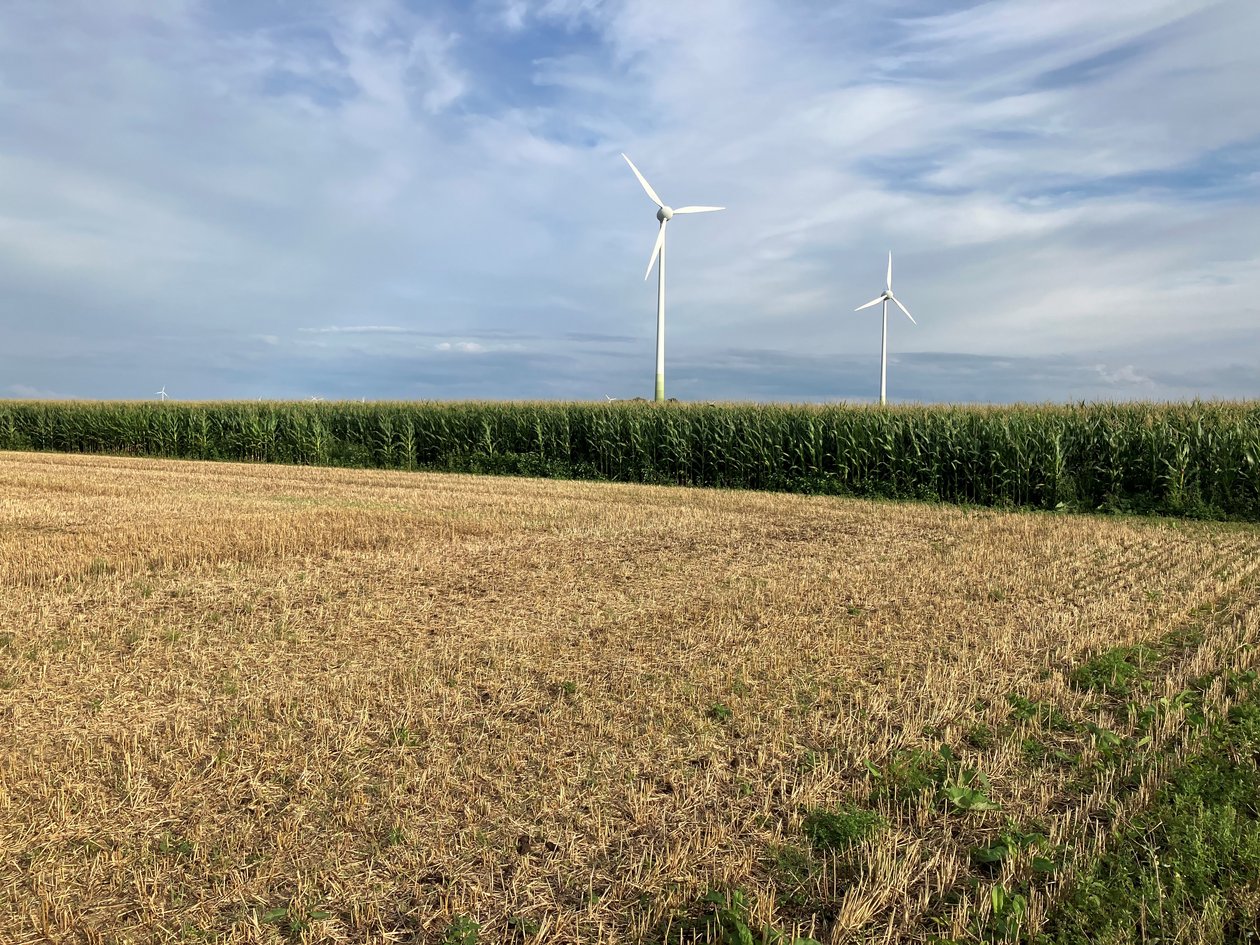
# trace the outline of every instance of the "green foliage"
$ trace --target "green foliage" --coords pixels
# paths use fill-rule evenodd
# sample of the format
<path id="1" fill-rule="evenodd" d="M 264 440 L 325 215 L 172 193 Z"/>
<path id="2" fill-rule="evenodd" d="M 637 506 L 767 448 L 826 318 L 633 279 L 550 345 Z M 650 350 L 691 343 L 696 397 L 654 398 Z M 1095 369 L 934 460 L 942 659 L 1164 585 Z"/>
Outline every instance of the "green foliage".
<path id="1" fill-rule="evenodd" d="M 813 876 L 815 869 L 815 862 L 809 851 L 790 844 L 772 845 L 769 851 L 769 867 L 778 885 L 792 890 L 799 889 Z"/>
<path id="2" fill-rule="evenodd" d="M 332 914 L 320 908 L 310 908 L 295 900 L 286 906 L 263 909 L 257 913 L 258 921 L 265 925 L 274 925 L 291 941 L 297 941 L 315 923 L 332 918 Z"/>
<path id="3" fill-rule="evenodd" d="M 903 802 L 911 799 L 926 790 L 939 786 L 947 776 L 949 763 L 953 756 L 947 745 L 942 747 L 941 752 L 931 752 L 921 749 L 909 749 L 896 752 L 886 766 L 882 769 L 866 761 L 866 766 L 877 782 L 873 792 L 874 799 L 885 798 Z"/>
<path id="4" fill-rule="evenodd" d="M 974 769 L 964 769 L 941 785 L 941 794 L 953 808 L 965 811 L 987 811 L 1000 809 L 1000 805 L 991 799 L 987 794 L 991 789 L 987 776 L 981 771 Z"/>
<path id="5" fill-rule="evenodd" d="M 709 708 L 706 713 L 708 717 L 712 720 L 722 723 L 730 721 L 733 717 L 733 711 L 726 705 L 722 703 L 714 703 Z"/>
<path id="6" fill-rule="evenodd" d="M 1083 727 L 1091 736 L 1094 744 L 1099 750 L 1101 756 L 1107 760 L 1112 760 L 1118 757 L 1127 744 L 1127 740 L 1119 734 L 1111 730 L 1091 722 L 1086 722 Z"/>
<path id="7" fill-rule="evenodd" d="M 507 921 L 507 925 L 512 931 L 516 939 L 522 941 L 537 934 L 540 930 L 540 926 L 538 922 L 519 916 L 510 916 Z"/>
<path id="8" fill-rule="evenodd" d="M 413 732 L 405 726 L 395 726 L 392 730 L 390 736 L 392 745 L 403 747 L 411 746 L 417 743 L 418 737 L 417 733 Z"/>
<path id="9" fill-rule="evenodd" d="M 801 828 L 816 851 L 841 851 L 847 849 L 888 824 L 877 812 L 850 805 L 832 809 L 821 808 L 807 811 Z"/>
<path id="10" fill-rule="evenodd" d="M 980 867 L 994 871 L 1004 862 L 1021 852 L 1033 849 L 1043 849 L 1048 842 L 1046 835 L 1038 831 L 1023 831 L 1016 824 L 1008 822 L 1004 830 L 990 843 L 972 848 L 970 852 L 971 860 Z M 1045 873 L 1053 870 L 1052 862 L 1049 869 L 1041 870 Z M 1045 858 L 1041 858 L 1045 864 L 1051 862 Z"/>
<path id="11" fill-rule="evenodd" d="M 192 842 L 178 835 L 165 830 L 159 837 L 157 847 L 159 852 L 164 854 L 187 858 L 194 856 L 195 848 Z"/>
<path id="12" fill-rule="evenodd" d="M 465 916 L 457 916 L 445 931 L 440 945 L 478 945 L 480 928 L 479 924 L 469 917 Z"/>
<path id="13" fill-rule="evenodd" d="M 756 927 L 749 915 L 750 907 L 745 895 L 740 889 L 730 891 L 714 890 L 706 894 L 700 902 L 700 914 L 692 918 L 684 918 L 677 924 L 672 926 L 667 941 L 679 945 L 694 943 L 698 945 L 820 945 L 813 939 L 789 935 L 768 925 Z"/>
<path id="14" fill-rule="evenodd" d="M 1039 728 L 1061 733 L 1074 731 L 1075 726 L 1057 707 L 1050 703 L 1033 701 L 1016 693 L 1010 693 L 1006 696 L 1011 708 L 1010 717 L 1012 721 L 1030 723 Z"/>
<path id="15" fill-rule="evenodd" d="M 1069 683 L 1077 689 L 1098 692 L 1117 697 L 1123 697 L 1129 694 L 1148 666 L 1159 659 L 1159 651 L 1147 646 L 1138 645 L 1115 648 L 1100 654 L 1070 671 L 1067 678 Z"/>
<path id="16" fill-rule="evenodd" d="M 1130 713 L 1138 729 L 1144 732 L 1149 731 L 1153 723 L 1156 719 L 1180 712 L 1186 725 L 1192 728 L 1202 727 L 1207 721 L 1204 714 L 1202 692 L 1194 689 L 1186 689 L 1170 697 L 1165 695 L 1152 703 L 1145 705 L 1130 703 Z"/>
<path id="17" fill-rule="evenodd" d="M 942 744 L 936 753 L 915 749 L 898 751 L 883 770 L 867 761 L 866 766 L 877 782 L 872 794 L 874 799 L 887 798 L 900 802 L 905 802 L 932 788 L 937 799 L 954 809 L 964 811 L 987 811 L 1000 809 L 1000 805 L 989 797 L 990 785 L 986 774 L 978 769 L 963 767 L 948 744 Z"/>
<path id="18" fill-rule="evenodd" d="M 1079 945 L 1099 941 L 1122 943 L 1181 941 L 1186 930 L 1194 929 L 1196 942 L 1256 942 L 1260 936 L 1260 904 L 1253 892 L 1260 886 L 1260 702 L 1252 681 L 1245 684 L 1246 700 L 1232 707 L 1227 717 L 1211 726 L 1201 751 L 1172 773 L 1149 807 L 1126 825 L 1105 855 L 1073 885 L 1049 917 L 1038 940 L 1041 945 Z"/>
<path id="19" fill-rule="evenodd" d="M 998 941 L 1008 941 L 1017 939 L 1022 928 L 1028 909 L 1028 901 L 1026 895 L 1017 891 L 1009 890 L 1001 884 L 995 884 L 990 891 L 990 899 L 992 913 L 986 938 Z"/>
<path id="20" fill-rule="evenodd" d="M 995 746 L 997 739 L 996 734 L 991 727 L 982 722 L 977 722 L 968 728 L 963 737 L 965 742 L 971 747 L 978 750 L 985 750 Z"/>
<path id="21" fill-rule="evenodd" d="M 1037 738 L 1024 738 L 1021 743 L 1021 748 L 1026 759 L 1035 764 L 1039 764 L 1048 762 L 1060 766 L 1074 766 L 1080 763 L 1080 752 L 1073 752 L 1060 747 L 1048 744 Z"/>
<path id="22" fill-rule="evenodd" d="M 803 772 L 811 771 L 816 769 L 823 763 L 823 756 L 811 749 L 804 752 L 799 756 L 796 762 L 797 769 Z"/>
<path id="23" fill-rule="evenodd" d="M 545 403 L 118 403 L 4 401 L 0 403 L 0 449 L 84 452 L 341 466 L 438 470 L 743 488 L 956 502 L 1007 507 L 1094 510 L 1260 520 L 1260 403 L 1120 404 L 995 407 L 897 407 Z"/>

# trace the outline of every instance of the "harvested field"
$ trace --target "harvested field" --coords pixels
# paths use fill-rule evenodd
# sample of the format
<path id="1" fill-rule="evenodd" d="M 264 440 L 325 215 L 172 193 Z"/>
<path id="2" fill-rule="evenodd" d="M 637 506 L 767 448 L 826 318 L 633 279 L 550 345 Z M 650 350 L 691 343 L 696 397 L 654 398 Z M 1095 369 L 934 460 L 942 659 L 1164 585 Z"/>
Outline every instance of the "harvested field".
<path id="1" fill-rule="evenodd" d="M 476 921 L 483 942 L 658 942 L 707 910 L 706 890 L 741 891 L 749 922 L 832 942 L 967 938 L 1004 920 L 993 887 L 1026 892 L 1021 921 L 1035 927 L 1074 864 L 1086 861 L 1196 737 L 1196 716 L 1220 714 L 1260 637 L 1260 527 L 1028 514 L 747 492 L 0 452 L 0 942 L 443 942 Z M 1014 829 L 1043 836 L 990 863 L 976 857 Z M 839 814 L 851 808 L 878 814 L 860 830 Z"/>

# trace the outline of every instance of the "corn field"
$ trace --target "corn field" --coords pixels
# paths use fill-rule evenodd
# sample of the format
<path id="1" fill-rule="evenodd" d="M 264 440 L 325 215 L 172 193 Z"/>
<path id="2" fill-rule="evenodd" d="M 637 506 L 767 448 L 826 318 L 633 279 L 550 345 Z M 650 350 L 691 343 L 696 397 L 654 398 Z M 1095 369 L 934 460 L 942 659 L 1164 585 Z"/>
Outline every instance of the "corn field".
<path id="1" fill-rule="evenodd" d="M 457 471 L 931 500 L 1011 507 L 1093 509 L 1260 520 L 1260 402 L 986 407 L 895 407 L 723 405 L 536 403 L 108 403 L 0 402 L 0 449 L 98 453 L 330 466 Z"/>

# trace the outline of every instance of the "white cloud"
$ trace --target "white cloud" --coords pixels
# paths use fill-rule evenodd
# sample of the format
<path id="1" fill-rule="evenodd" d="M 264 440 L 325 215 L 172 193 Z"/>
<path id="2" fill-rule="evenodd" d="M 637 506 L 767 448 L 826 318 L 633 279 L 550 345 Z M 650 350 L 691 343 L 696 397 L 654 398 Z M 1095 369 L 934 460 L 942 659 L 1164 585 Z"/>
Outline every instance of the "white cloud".
<path id="1" fill-rule="evenodd" d="M 1140 374 L 1131 363 L 1113 370 L 1102 364 L 1097 364 L 1092 367 L 1107 384 L 1121 386 L 1154 387 L 1154 381 L 1150 378 Z"/>
<path id="2" fill-rule="evenodd" d="M 303 328 L 298 330 L 306 333 L 329 334 L 405 334 L 414 330 L 399 326 L 375 325 L 341 326 L 334 325 L 317 328 Z"/>
<path id="3" fill-rule="evenodd" d="M 260 365 L 221 338 L 293 339 L 324 378 L 332 357 L 393 358 L 401 334 L 449 337 L 425 352 L 526 354 L 494 332 L 519 331 L 554 341 L 557 371 L 578 389 L 625 371 L 624 385 L 651 381 L 656 287 L 640 280 L 656 226 L 652 209 L 616 153 L 629 152 L 667 201 L 726 204 L 728 211 L 670 227 L 670 359 L 700 355 L 714 344 L 878 357 L 878 332 L 847 314 L 881 281 L 884 252 L 897 252 L 899 288 L 921 324 L 897 326 L 896 351 L 1080 357 L 1082 364 L 1122 364 L 1159 387 L 1179 338 L 1239 338 L 1219 358 L 1260 360 L 1255 299 L 1260 291 L 1254 140 L 1260 137 L 1260 64 L 1250 47 L 1260 10 L 1251 0 L 1163 0 L 1102 8 L 1085 0 L 995 0 L 942 14 L 890 16 L 886 7 L 750 0 L 662 5 L 654 0 L 482 0 L 472 8 L 409 6 L 399 0 L 243 9 L 195 4 L 83 3 L 14 5 L 0 15 L 0 118 L 11 131 L 0 149 L 0 267 L 12 310 L 36 315 L 0 356 L 0 377 L 13 376 L 20 356 L 27 383 L 55 389 L 89 375 L 101 394 L 126 386 L 123 369 L 68 359 L 140 337 L 154 366 L 193 351 L 203 360 L 206 392 L 228 397 Z M 626 335 L 643 364 L 575 349 L 578 333 Z M 546 396 L 534 371 L 513 376 L 522 396 Z M 45 352 L 40 375 L 25 373 L 31 355 Z M 368 325 L 342 324 L 348 312 L 365 313 Z"/>
<path id="4" fill-rule="evenodd" d="M 447 341 L 436 343 L 432 348 L 437 351 L 476 354 L 495 352 L 522 352 L 527 350 L 526 346 L 517 342 L 486 342 L 464 341 Z"/>
<path id="5" fill-rule="evenodd" d="M 53 400 L 71 399 L 73 395 L 66 394 L 51 390 L 43 389 L 24 384 L 10 384 L 3 389 L 11 396 L 18 399 Z"/>
<path id="6" fill-rule="evenodd" d="M 529 6 L 522 0 L 505 0 L 499 12 L 500 21 L 510 31 L 518 31 L 524 28 Z"/>

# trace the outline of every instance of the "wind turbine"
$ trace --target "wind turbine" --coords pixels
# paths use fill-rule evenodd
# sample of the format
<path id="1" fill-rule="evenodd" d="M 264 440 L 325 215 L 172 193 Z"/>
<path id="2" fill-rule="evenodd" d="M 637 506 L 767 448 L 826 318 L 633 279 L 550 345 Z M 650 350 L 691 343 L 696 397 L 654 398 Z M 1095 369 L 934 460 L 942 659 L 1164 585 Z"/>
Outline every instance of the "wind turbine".
<path id="1" fill-rule="evenodd" d="M 161 401 L 165 401 L 168 397 L 168 396 L 165 390 L 165 386 L 163 385 L 160 391 L 154 393 L 155 396 L 159 396 Z"/>
<path id="2" fill-rule="evenodd" d="M 881 359 L 880 405 L 885 405 L 886 399 L 887 336 L 887 322 L 888 302 L 892 301 L 910 319 L 912 323 L 917 324 L 906 307 L 895 297 L 892 291 L 892 255 L 890 250 L 888 258 L 888 264 L 886 280 L 886 290 L 873 300 L 858 307 L 855 311 L 860 311 L 882 302 L 883 316 Z"/>
<path id="3" fill-rule="evenodd" d="M 668 222 L 677 214 L 721 211 L 725 207 L 689 206 L 674 209 L 664 204 L 628 156 L 621 154 L 649 197 L 658 207 L 657 218 L 660 222 L 658 233 L 645 275 L 645 282 L 659 258 L 658 281 L 657 328 L 655 391 L 655 402 L 665 402 L 664 379 L 664 324 L 665 302 L 665 233 Z"/>

